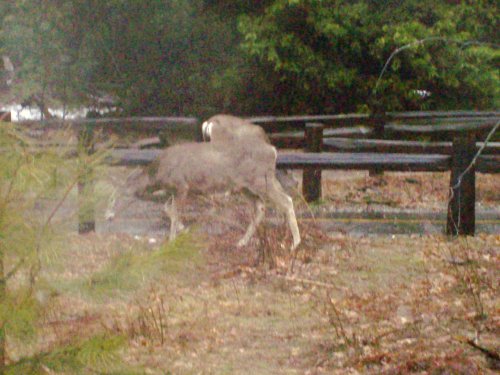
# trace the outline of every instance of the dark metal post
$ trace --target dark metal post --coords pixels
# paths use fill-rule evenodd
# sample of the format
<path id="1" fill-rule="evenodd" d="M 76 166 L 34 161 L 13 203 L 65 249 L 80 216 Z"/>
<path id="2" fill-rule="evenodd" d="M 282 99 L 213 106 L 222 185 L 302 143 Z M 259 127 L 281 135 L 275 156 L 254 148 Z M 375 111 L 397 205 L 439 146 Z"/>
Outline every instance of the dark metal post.
<path id="1" fill-rule="evenodd" d="M 450 194 L 451 194 L 448 208 L 447 229 L 447 234 L 452 235 L 474 235 L 475 231 L 475 168 L 473 165 L 468 171 L 467 169 L 471 164 L 476 151 L 476 134 L 473 132 L 467 132 L 454 136 L 453 141 L 453 151 L 451 165 Z"/>
<path id="2" fill-rule="evenodd" d="M 308 202 L 316 201 L 320 199 L 322 194 L 321 189 L 321 176 L 322 172 L 321 169 L 312 167 L 303 169 L 303 185 L 302 189 L 304 198 Z M 307 123 L 305 127 L 305 146 L 304 151 L 317 153 L 322 151 L 323 139 L 323 124 L 315 123 Z"/>
<path id="3" fill-rule="evenodd" d="M 94 151 L 94 142 L 93 125 L 86 125 L 79 129 L 78 136 L 78 144 L 80 157 L 79 161 L 80 165 L 78 181 L 78 232 L 81 234 L 87 233 L 95 231 L 95 218 L 94 195 L 94 186 L 93 171 L 87 160 Z"/>

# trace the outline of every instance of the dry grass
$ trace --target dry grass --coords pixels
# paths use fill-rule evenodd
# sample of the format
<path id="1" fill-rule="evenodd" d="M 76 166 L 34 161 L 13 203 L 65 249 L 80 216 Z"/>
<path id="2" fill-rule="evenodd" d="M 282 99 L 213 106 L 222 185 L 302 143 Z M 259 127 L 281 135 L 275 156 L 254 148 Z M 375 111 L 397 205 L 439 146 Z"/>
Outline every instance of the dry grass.
<path id="1" fill-rule="evenodd" d="M 290 271 L 291 259 L 282 249 L 289 239 L 284 228 L 269 227 L 247 249 L 235 250 L 236 235 L 221 234 L 207 239 L 201 252 L 205 261 L 200 264 L 187 263 L 185 269 L 173 274 L 165 274 L 151 284 L 145 283 L 139 290 L 95 302 L 75 292 L 56 296 L 44 322 L 45 342 L 38 344 L 42 347 L 66 340 L 73 335 L 87 335 L 102 329 L 127 335 L 129 343 L 124 356 L 130 364 L 146 366 L 151 373 L 200 374 L 247 374 L 444 373 L 448 371 L 459 374 L 492 373 L 484 354 L 463 342 L 463 337 L 473 338 L 477 334 L 481 346 L 498 351 L 500 327 L 498 315 L 498 295 L 500 236 L 480 236 L 462 241 L 452 241 L 440 236 L 387 236 L 354 238 L 341 234 L 327 236 L 310 225 L 301 228 L 306 240 L 304 245 L 294 257 L 294 270 Z M 100 269 L 118 252 L 131 247 L 139 251 L 151 251 L 150 245 L 124 235 L 90 235 L 81 237 L 69 236 L 63 276 L 69 280 Z M 261 258 L 262 248 L 267 246 L 271 257 Z M 481 316 L 475 302 L 476 297 L 481 300 Z M 48 277 L 62 277 L 54 273 L 46 272 Z"/>
<path id="2" fill-rule="evenodd" d="M 451 240 L 443 236 L 397 235 L 354 237 L 344 233 L 324 233 L 309 222 L 300 224 L 304 241 L 296 254 L 287 254 L 291 238 L 284 225 L 263 227 L 246 249 L 236 249 L 235 245 L 247 222 L 248 205 L 238 201 L 236 210 L 225 201 L 214 209 L 210 202 L 199 202 L 205 206 L 203 216 L 192 212 L 196 207 L 190 207 L 187 221 L 195 222 L 199 229 L 211 226 L 211 233 L 195 231 L 203 242 L 201 264 L 188 259 L 180 270 L 163 274 L 152 283 L 145 282 L 135 289 L 94 301 L 74 287 L 54 296 L 41 326 L 44 339 L 31 348 L 9 346 L 14 358 L 28 351 L 40 350 L 70 339 L 104 330 L 125 335 L 129 341 L 123 356 L 129 364 L 145 366 L 151 374 L 277 374 L 389 374 L 414 373 L 493 374 L 494 361 L 466 342 L 474 338 L 479 346 L 498 353 L 500 332 L 498 285 L 500 278 L 500 235 L 482 235 L 464 240 Z M 385 174 L 383 178 L 374 179 L 361 172 L 327 172 L 324 181 L 325 201 L 336 208 L 377 203 L 405 208 L 442 209 L 447 198 L 448 176 L 444 174 Z M 147 237 L 138 239 L 128 235 L 101 234 L 84 236 L 70 235 L 64 238 L 64 253 L 44 271 L 47 279 L 68 282 L 86 277 L 106 266 L 116 255 L 128 250 L 144 253 L 154 250 Z M 480 176 L 478 180 L 478 198 L 482 206 L 499 207 L 498 176 Z M 135 202 L 128 202 L 124 205 L 126 216 L 144 207 Z M 152 214 L 150 210 L 136 213 L 141 217 Z"/>

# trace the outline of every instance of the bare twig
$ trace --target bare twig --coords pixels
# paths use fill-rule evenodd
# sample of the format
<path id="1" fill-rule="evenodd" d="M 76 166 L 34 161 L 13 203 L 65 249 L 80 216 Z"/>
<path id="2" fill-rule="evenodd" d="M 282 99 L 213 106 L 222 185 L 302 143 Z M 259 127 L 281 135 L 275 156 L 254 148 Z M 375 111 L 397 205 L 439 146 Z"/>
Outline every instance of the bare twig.
<path id="1" fill-rule="evenodd" d="M 487 348 L 478 344 L 475 340 L 460 336 L 455 336 L 454 339 L 459 342 L 466 344 L 482 352 L 496 369 L 498 370 L 500 367 L 500 357 L 499 353 L 492 349 Z"/>
<path id="2" fill-rule="evenodd" d="M 333 284 L 317 281 L 307 279 L 299 278 L 283 275 L 274 275 L 277 277 L 285 280 L 289 282 L 299 283 L 309 285 L 316 286 L 328 289 L 336 289 L 337 287 Z"/>
<path id="3" fill-rule="evenodd" d="M 491 129 L 483 143 L 479 149 L 476 153 L 472 160 L 465 170 L 458 176 L 457 181 L 450 189 L 448 204 L 449 209 L 451 209 L 450 206 L 451 201 L 455 198 L 455 191 L 461 185 L 463 178 L 475 165 L 479 157 L 487 146 L 489 142 L 493 136 L 500 126 L 500 121 L 497 122 L 494 127 Z M 455 228 L 455 232 L 458 232 L 458 228 L 460 227 L 460 207 L 458 207 L 459 212 L 458 219 L 459 220 L 457 223 L 453 222 Z"/>
<path id="4" fill-rule="evenodd" d="M 467 47 L 471 45 L 489 45 L 498 48 L 500 45 L 492 43 L 483 42 L 474 40 L 464 41 L 456 40 L 437 36 L 420 39 L 402 46 L 394 50 L 386 61 L 374 87 L 372 94 L 376 94 L 379 85 L 382 78 L 384 74 L 388 68 L 391 62 L 396 55 L 405 50 L 412 48 L 412 47 L 422 45 L 428 42 L 441 41 L 447 43 L 454 43 L 459 45 L 463 48 Z"/>
<path id="5" fill-rule="evenodd" d="M 17 263 L 4 277 L 4 281 L 6 281 L 8 280 L 17 273 L 17 272 L 25 262 L 26 260 L 26 258 L 21 258 Z"/>

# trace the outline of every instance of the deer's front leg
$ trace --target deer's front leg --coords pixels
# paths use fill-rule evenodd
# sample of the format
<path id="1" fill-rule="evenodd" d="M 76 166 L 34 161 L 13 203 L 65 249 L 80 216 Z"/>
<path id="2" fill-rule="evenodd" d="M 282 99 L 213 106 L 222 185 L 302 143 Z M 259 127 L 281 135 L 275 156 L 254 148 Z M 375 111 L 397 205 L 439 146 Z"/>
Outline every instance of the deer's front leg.
<path id="1" fill-rule="evenodd" d="M 251 238 L 254 234 L 257 228 L 262 221 L 265 215 L 265 207 L 263 201 L 258 198 L 255 202 L 255 216 L 251 221 L 244 236 L 241 238 L 236 247 L 241 247 L 246 246 Z"/>
<path id="2" fill-rule="evenodd" d="M 169 240 L 171 241 L 175 239 L 177 235 L 177 233 L 183 230 L 184 226 L 180 220 L 174 195 L 170 197 L 167 201 L 164 206 L 164 210 L 170 221 L 170 227 Z"/>

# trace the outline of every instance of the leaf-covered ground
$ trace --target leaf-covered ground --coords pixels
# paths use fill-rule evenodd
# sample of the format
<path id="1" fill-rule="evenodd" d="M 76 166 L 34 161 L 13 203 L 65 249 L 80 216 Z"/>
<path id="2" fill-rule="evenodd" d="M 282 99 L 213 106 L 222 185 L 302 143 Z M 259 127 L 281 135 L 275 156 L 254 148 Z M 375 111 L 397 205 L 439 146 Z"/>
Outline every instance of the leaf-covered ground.
<path id="1" fill-rule="evenodd" d="M 206 240 L 196 261 L 187 257 L 175 271 L 167 271 L 151 283 L 141 282 L 96 300 L 81 292 L 69 290 L 54 297 L 53 308 L 46 313 L 45 340 L 56 342 L 73 335 L 88 335 L 103 329 L 127 336 L 128 343 L 123 355 L 130 364 L 144 366 L 150 373 L 199 374 L 244 374 L 449 373 L 459 374 L 494 373 L 492 367 L 499 364 L 466 342 L 473 339 L 482 348 L 498 353 L 500 328 L 498 295 L 500 236 L 491 235 L 452 241 L 440 236 L 385 236 L 352 238 L 344 234 L 325 236 L 311 226 L 302 228 L 307 243 L 291 260 L 281 248 L 287 236 L 281 228 L 267 229 L 248 249 L 236 250 L 233 245 L 237 237 L 227 236 Z M 92 271 L 102 269 L 117 252 L 133 249 L 139 253 L 155 251 L 149 243 L 126 236 L 108 235 L 90 235 L 83 237 L 71 236 L 63 259 L 65 282 L 83 278 Z M 267 249 L 267 256 L 257 263 L 263 246 Z"/>
<path id="2" fill-rule="evenodd" d="M 304 242 L 296 254 L 287 254 L 291 236 L 283 225 L 268 225 L 260 230 L 256 239 L 244 250 L 234 246 L 242 232 L 241 223 L 246 219 L 244 206 L 233 211 L 233 216 L 215 226 L 212 218 L 227 214 L 228 206 L 206 206 L 189 236 L 198 243 L 197 256 L 179 256 L 150 282 L 142 258 L 157 251 L 164 238 L 106 233 L 83 235 L 65 235 L 59 244 L 63 254 L 48 262 L 45 278 L 58 286 L 43 321 L 44 340 L 36 345 L 43 349 L 77 335 L 87 335 L 104 330 L 123 335 L 128 339 L 122 355 L 130 365 L 143 367 L 151 374 L 397 374 L 403 373 L 430 374 L 493 374 L 500 364 L 494 357 L 500 350 L 499 282 L 500 278 L 500 234 L 480 234 L 473 238 L 451 239 L 441 235 L 353 235 L 337 232 L 325 233 L 310 221 L 300 223 Z M 357 173 L 346 173 L 325 181 L 326 200 L 335 205 L 354 203 L 367 204 L 367 198 L 377 201 L 381 197 L 403 207 L 441 207 L 446 198 L 447 176 L 423 174 L 414 176 L 389 174 L 373 186 L 373 178 Z M 479 203 L 498 208 L 497 176 L 483 176 L 478 179 Z M 132 252 L 138 256 L 116 263 L 117 256 Z M 115 292 L 106 293 L 106 286 L 112 286 Z M 201 230 L 211 224 L 212 231 Z M 28 349 L 16 348 L 18 354 Z"/>
<path id="3" fill-rule="evenodd" d="M 405 209 L 446 210 L 449 195 L 450 173 L 418 173 L 386 172 L 380 177 L 370 177 L 367 172 L 344 171 L 328 171 L 323 173 L 323 186 L 325 201 L 335 207 L 344 207 L 348 205 L 366 206 L 371 205 L 383 205 Z M 500 176 L 496 174 L 478 174 L 476 178 L 476 200 L 479 207 L 498 208 L 500 200 L 500 191 L 498 187 L 500 183 Z"/>

